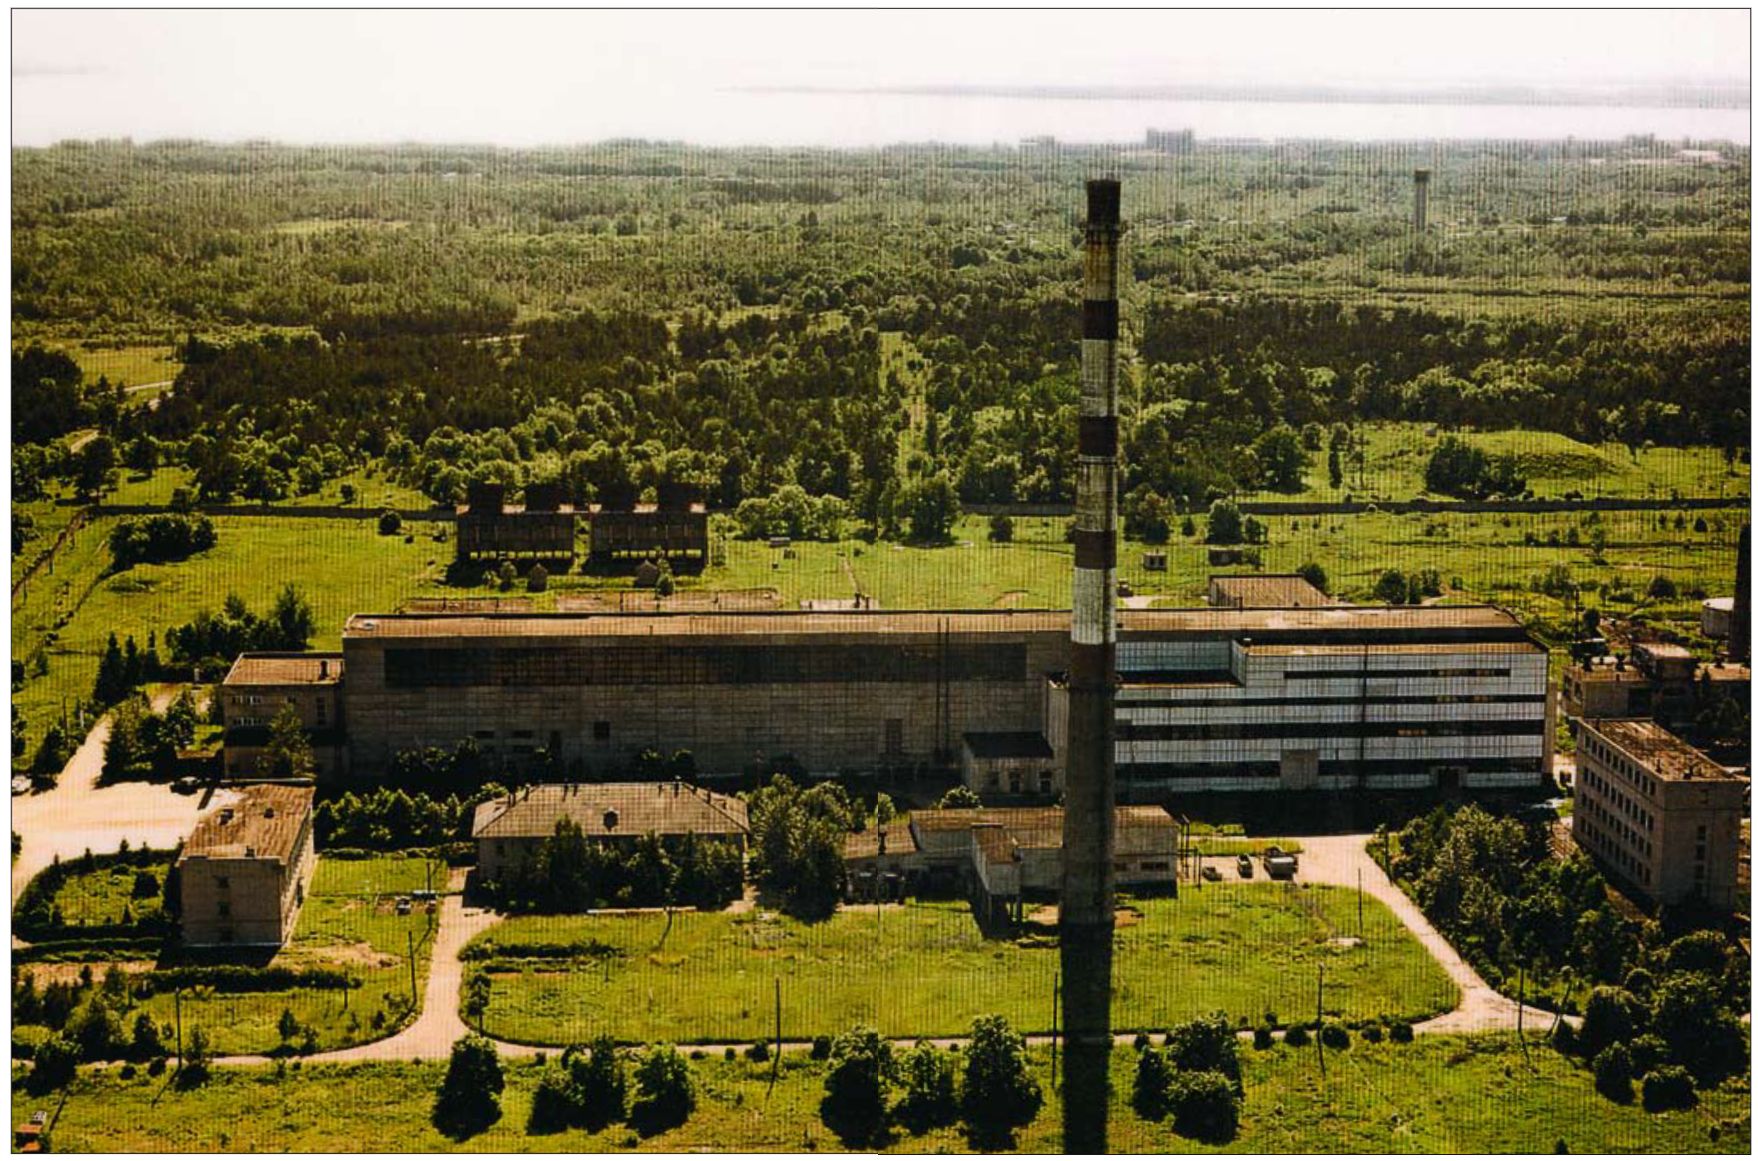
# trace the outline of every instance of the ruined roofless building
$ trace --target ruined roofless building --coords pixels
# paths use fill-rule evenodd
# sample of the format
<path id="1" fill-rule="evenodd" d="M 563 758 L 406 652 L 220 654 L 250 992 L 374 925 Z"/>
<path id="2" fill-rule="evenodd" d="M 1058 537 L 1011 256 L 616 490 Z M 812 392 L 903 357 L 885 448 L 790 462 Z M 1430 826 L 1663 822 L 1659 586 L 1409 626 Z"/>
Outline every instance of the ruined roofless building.
<path id="1" fill-rule="evenodd" d="M 505 484 L 477 482 L 469 486 L 466 504 L 456 510 L 456 554 L 458 561 L 483 562 L 506 560 L 528 560 L 534 562 L 572 562 L 574 555 L 575 509 L 562 503 L 563 493 L 559 484 L 528 484 L 523 505 L 507 504 Z"/>

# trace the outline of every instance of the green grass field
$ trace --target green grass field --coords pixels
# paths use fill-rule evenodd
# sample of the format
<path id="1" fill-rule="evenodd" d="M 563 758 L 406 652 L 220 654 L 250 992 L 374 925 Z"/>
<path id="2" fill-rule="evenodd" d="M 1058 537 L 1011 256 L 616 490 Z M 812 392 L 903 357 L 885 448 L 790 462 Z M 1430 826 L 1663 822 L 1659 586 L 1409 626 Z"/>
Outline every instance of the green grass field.
<path id="1" fill-rule="evenodd" d="M 430 961 L 431 942 L 430 915 L 419 909 L 407 916 L 395 915 L 394 895 L 433 884 L 444 887 L 445 865 L 424 860 L 387 857 L 358 860 L 320 859 L 309 896 L 303 905 L 292 941 L 271 961 L 274 967 L 341 967 L 358 973 L 363 985 L 348 991 L 304 988 L 262 993 L 225 993 L 206 988 L 186 990 L 182 999 L 184 1029 L 199 1025 L 208 1033 L 215 1054 L 266 1052 L 281 1044 L 275 1025 L 283 1009 L 291 1009 L 302 1025 L 316 1029 L 321 1050 L 344 1047 L 385 1036 L 406 1022 L 409 1013 L 410 979 L 407 956 L 413 940 L 418 980 L 424 985 Z M 175 1016 L 173 995 L 156 995 L 142 1005 L 158 1019 L 167 1022 Z"/>
<path id="2" fill-rule="evenodd" d="M 271 1067 L 221 1068 L 204 1088 L 182 1093 L 143 1073 L 125 1082 L 114 1072 L 82 1074 L 53 1128 L 53 1145 L 59 1151 L 147 1152 L 362 1151 L 590 1152 L 635 1149 L 660 1152 L 835 1151 L 843 1147 L 818 1116 L 825 1066 L 790 1052 L 771 1091 L 768 1064 L 710 1058 L 691 1063 L 702 1095 L 685 1125 L 643 1140 L 621 1124 L 597 1133 L 528 1134 L 526 1128 L 539 1068 L 533 1061 L 508 1062 L 501 1119 L 483 1133 L 459 1143 L 439 1135 L 428 1119 L 445 1067 L 442 1062 L 307 1066 L 277 1074 Z M 1431 1037 L 1410 1045 L 1364 1044 L 1326 1054 L 1327 1076 L 1321 1077 L 1314 1048 L 1241 1052 L 1246 1094 L 1238 1136 L 1223 1151 L 1238 1153 L 1548 1153 L 1563 1141 L 1573 1153 L 1749 1153 L 1749 1088 L 1736 1081 L 1705 1095 L 1697 1109 L 1655 1115 L 1606 1101 L 1594 1093 L 1589 1073 L 1541 1045 L 1525 1059 L 1510 1038 Z M 1111 1149 L 1131 1153 L 1222 1151 L 1174 1134 L 1167 1122 L 1143 1122 L 1128 1106 L 1136 1054 L 1122 1047 L 1113 1055 Z M 1045 1049 L 1032 1049 L 1031 1064 L 1045 1090 L 1045 1106 L 1014 1142 L 1020 1152 L 1055 1152 L 1060 1147 L 1060 1109 Z M 961 1130 L 951 1127 L 916 1136 L 900 1132 L 887 1147 L 893 1152 L 971 1151 Z M 13 1122 L 54 1103 L 14 1088 Z"/>
<path id="3" fill-rule="evenodd" d="M 1346 457 L 1342 485 L 1332 488 L 1328 471 L 1329 432 L 1320 451 L 1308 453 L 1312 461 L 1305 475 L 1306 489 L 1299 493 L 1255 492 L 1244 498 L 1273 501 L 1403 500 L 1426 494 L 1424 474 L 1430 455 L 1443 434 L 1453 434 L 1490 455 L 1515 455 L 1533 493 L 1540 498 L 1558 498 L 1575 491 L 1585 497 L 1666 498 L 1673 496 L 1738 496 L 1750 493 L 1748 465 L 1729 465 L 1715 447 L 1655 448 L 1634 453 L 1622 443 L 1587 444 L 1553 432 L 1525 430 L 1430 433 L 1428 425 L 1413 423 L 1373 423 L 1360 426 L 1367 445 L 1363 464 Z"/>
<path id="4" fill-rule="evenodd" d="M 68 347 L 67 352 L 80 367 L 87 381 L 94 383 L 99 376 L 107 377 L 112 384 L 139 386 L 173 380 L 182 367 L 176 356 L 176 348 L 168 345 L 136 345 L 106 346 L 93 343 L 80 343 Z M 133 398 L 145 398 L 151 392 L 139 392 Z"/>
<path id="5" fill-rule="evenodd" d="M 164 860 L 149 867 L 115 865 L 73 874 L 64 882 L 54 898 L 54 905 L 60 908 L 64 921 L 70 925 L 100 925 L 121 923 L 124 908 L 131 912 L 134 920 L 143 920 L 158 913 L 162 905 L 162 890 L 144 898 L 135 898 L 133 894 L 136 872 L 143 869 L 151 872 L 162 886 L 172 863 L 168 855 Z"/>
<path id="6" fill-rule="evenodd" d="M 133 634 L 143 649 L 149 632 L 157 632 L 163 656 L 165 630 L 187 622 L 203 609 L 218 610 L 229 593 L 239 594 L 253 610 L 266 615 L 280 587 L 294 579 L 315 608 L 317 631 L 313 648 L 338 648 L 342 624 L 353 611 L 394 609 L 403 598 L 424 591 L 443 591 L 437 585 L 451 554 L 450 545 L 432 542 L 427 525 L 411 526 L 415 541 L 377 535 L 374 521 L 216 517 L 217 546 L 180 563 L 136 566 L 120 574 L 107 574 L 110 558 L 106 540 L 115 518 L 97 519 L 82 529 L 57 558 L 54 574 L 40 573 L 12 603 L 12 657 L 26 661 L 42 646 L 49 664 L 49 674 L 30 677 L 13 698 L 25 717 L 32 747 L 50 720 L 58 718 L 63 703 L 90 696 L 99 660 L 109 633 Z"/>
<path id="7" fill-rule="evenodd" d="M 984 940 L 964 903 L 922 903 L 844 911 L 822 924 L 803 924 L 772 914 L 678 913 L 667 936 L 664 916 L 522 917 L 506 921 L 477 939 L 499 945 L 489 961 L 494 986 L 485 1028 L 491 1035 L 521 1042 L 563 1044 L 606 1032 L 623 1040 L 738 1041 L 773 1033 L 775 979 L 782 981 L 782 1033 L 791 1039 L 833 1033 L 861 1021 L 904 1036 L 955 1034 L 984 1012 L 997 1011 L 1031 1031 L 1049 1031 L 1057 953 L 1052 939 Z M 1175 899 L 1139 899 L 1140 921 L 1119 927 L 1115 1019 L 1120 1028 L 1158 1028 L 1217 1008 L 1256 1019 L 1271 1011 L 1289 1019 L 1315 1008 L 1318 964 L 1326 968 L 1325 1006 L 1346 1020 L 1393 1014 L 1415 1018 L 1448 1010 L 1458 1001 L 1455 987 L 1388 910 L 1368 900 L 1362 944 L 1348 947 L 1332 939 L 1355 934 L 1355 894 L 1328 886 L 1287 890 L 1266 885 L 1210 884 Z M 616 950 L 610 956 L 561 959 L 520 959 L 517 944 L 541 940 L 597 941 Z"/>

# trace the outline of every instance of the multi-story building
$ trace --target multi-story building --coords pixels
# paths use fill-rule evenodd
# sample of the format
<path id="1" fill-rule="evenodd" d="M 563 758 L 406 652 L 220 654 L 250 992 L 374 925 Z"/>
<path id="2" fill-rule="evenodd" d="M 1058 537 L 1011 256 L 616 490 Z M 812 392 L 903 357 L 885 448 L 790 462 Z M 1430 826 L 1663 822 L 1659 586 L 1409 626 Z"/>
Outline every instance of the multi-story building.
<path id="1" fill-rule="evenodd" d="M 176 865 L 182 939 L 187 945 L 282 945 L 291 937 L 315 864 L 312 812 L 314 789 L 308 786 L 260 785 L 245 788 L 236 804 L 213 809 L 202 815 L 182 849 Z"/>
<path id="2" fill-rule="evenodd" d="M 750 830 L 745 801 L 676 781 L 653 783 L 551 784 L 529 786 L 479 805 L 473 817 L 472 836 L 478 847 L 477 873 L 485 881 L 497 879 L 510 869 L 533 859 L 544 841 L 554 835 L 557 823 L 565 818 L 577 825 L 589 843 L 625 847 L 650 834 L 662 839 L 678 839 L 687 834 L 705 839 L 743 843 Z"/>
<path id="3" fill-rule="evenodd" d="M 1741 821 L 1748 809 L 1749 781 L 1738 777 L 1649 719 L 1603 719 L 1575 721 L 1577 773 L 1572 828 L 1576 843 L 1621 882 L 1660 904 L 1696 901 L 1725 909 L 1735 905 Z"/>
<path id="4" fill-rule="evenodd" d="M 1554 720 L 1547 682 L 1547 654 L 1505 612 L 1483 607 L 1396 608 L 1333 606 L 1282 610 L 1235 609 L 1189 612 L 1123 637 L 1118 648 L 1116 769 L 1120 792 L 1138 798 L 1196 791 L 1442 789 L 1495 789 L 1539 786 L 1550 771 Z M 1061 751 L 1066 700 L 1063 683 L 1053 679 L 1049 740 Z"/>
<path id="5" fill-rule="evenodd" d="M 1743 706 L 1750 705 L 1750 670 L 1746 665 L 1728 661 L 1701 663 L 1683 646 L 1665 643 L 1637 643 L 1628 658 L 1587 658 L 1564 669 L 1561 684 L 1561 711 L 1568 718 L 1650 717 L 1675 727 L 1691 723 L 1709 704 L 1730 697 Z"/>
<path id="6" fill-rule="evenodd" d="M 616 777 L 644 750 L 688 750 L 704 775 L 733 774 L 786 755 L 816 774 L 962 766 L 979 791 L 1053 796 L 1060 790 L 1069 642 L 1067 611 L 862 612 L 565 614 L 420 613 L 352 616 L 343 633 L 348 770 L 367 776 L 387 769 L 399 752 L 473 741 L 493 765 L 555 768 L 577 777 Z M 1218 789 L 1538 786 L 1550 756 L 1545 654 L 1511 615 L 1490 607 L 1330 607 L 1122 610 L 1120 617 L 1117 763 L 1120 789 L 1139 796 Z"/>
<path id="7" fill-rule="evenodd" d="M 346 774 L 347 753 L 342 694 L 343 655 L 339 653 L 248 653 L 240 656 L 227 674 L 220 691 L 224 724 L 224 767 L 228 776 L 251 777 L 269 740 L 273 721 L 289 705 L 296 711 L 311 743 L 316 776 L 327 778 Z"/>

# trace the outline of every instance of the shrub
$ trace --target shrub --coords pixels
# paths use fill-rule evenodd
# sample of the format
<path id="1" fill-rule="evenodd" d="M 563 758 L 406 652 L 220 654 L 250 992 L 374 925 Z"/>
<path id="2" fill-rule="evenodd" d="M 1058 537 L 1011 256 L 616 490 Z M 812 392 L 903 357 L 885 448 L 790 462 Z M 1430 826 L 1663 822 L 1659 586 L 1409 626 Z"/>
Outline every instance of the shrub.
<path id="1" fill-rule="evenodd" d="M 1319 1034 L 1320 1041 L 1323 1046 L 1339 1050 L 1348 1048 L 1350 1043 L 1350 1037 L 1347 1029 L 1338 1024 L 1326 1024 L 1321 1027 Z"/>
<path id="2" fill-rule="evenodd" d="M 814 1060 L 823 1060 L 828 1059 L 832 1046 L 831 1037 L 824 1035 L 818 1035 L 813 1038 L 810 1050 L 810 1058 Z"/>
<path id="3" fill-rule="evenodd" d="M 1632 1067 L 1632 1077 L 1639 1078 L 1645 1076 L 1657 1066 L 1665 1062 L 1669 1048 L 1663 1038 L 1651 1033 L 1646 1033 L 1632 1039 L 1628 1045 Z"/>
<path id="4" fill-rule="evenodd" d="M 1237 1134 L 1239 1098 L 1232 1079 L 1220 1072 L 1204 1070 L 1175 1073 L 1170 1092 L 1174 1130 L 1180 1134 L 1208 1143 L 1226 1143 Z"/>
<path id="5" fill-rule="evenodd" d="M 34 1095 L 42 1095 L 60 1088 L 72 1080 L 76 1072 L 78 1053 L 73 1043 L 59 1034 L 48 1037 L 35 1047 L 32 1069 L 27 1079 L 27 1089 Z"/>
<path id="6" fill-rule="evenodd" d="M 1560 1053 L 1567 1055 L 1575 1055 L 1579 1050 L 1579 1042 L 1577 1033 L 1573 1025 L 1568 1020 L 1559 1020 L 1551 1036 L 1552 1045 Z"/>
<path id="7" fill-rule="evenodd" d="M 1242 1090 L 1238 1057 L 1238 1039 L 1225 1014 L 1218 1012 L 1207 1017 L 1182 1023 L 1169 1030 L 1166 1039 L 1166 1055 L 1171 1068 L 1182 1073 L 1213 1071 L 1226 1076 L 1236 1088 Z"/>
<path id="8" fill-rule="evenodd" d="M 1684 1068 L 1676 1065 L 1662 1065 L 1650 1072 L 1642 1084 L 1642 1104 L 1645 1111 L 1654 1112 L 1692 1108 L 1697 1102 L 1696 1088 L 1691 1076 Z"/>
<path id="9" fill-rule="evenodd" d="M 182 1058 L 177 1080 L 180 1088 L 193 1088 L 205 1083 L 208 1077 L 209 1042 L 204 1029 L 196 1025 L 191 1031 Z"/>
<path id="10" fill-rule="evenodd" d="M 1255 1028 L 1253 1035 L 1253 1047 L 1259 1050 L 1267 1050 L 1274 1046 L 1273 1028 L 1266 1024 Z"/>
<path id="11" fill-rule="evenodd" d="M 1135 1034 L 1132 1044 L 1135 1051 L 1140 1052 L 1151 1046 L 1151 1037 L 1146 1032 Z"/>
<path id="12" fill-rule="evenodd" d="M 482 1036 L 471 1034 L 458 1039 L 453 1045 L 447 1071 L 438 1095 L 432 1116 L 434 1126 L 455 1139 L 462 1139 L 485 1129 L 501 1117 L 500 1096 L 505 1084 L 503 1069 L 494 1044 Z"/>
<path id="13" fill-rule="evenodd" d="M 1144 1050 L 1138 1058 L 1132 1092 L 1132 1106 L 1138 1115 L 1146 1120 L 1161 1120 L 1170 1110 L 1170 1091 L 1173 1075 L 1163 1051 L 1151 1047 Z"/>
<path id="14" fill-rule="evenodd" d="M 547 587 L 548 571 L 541 563 L 533 565 L 526 576 L 527 590 L 532 593 L 540 593 L 546 591 Z"/>
<path id="15" fill-rule="evenodd" d="M 377 526 L 380 535 L 395 535 L 401 532 L 402 525 L 402 519 L 399 513 L 394 510 L 387 509 L 378 517 Z"/>
<path id="16" fill-rule="evenodd" d="M 1005 513 L 999 513 L 990 517 L 988 534 L 991 541 L 998 543 L 1007 543 L 1012 541 L 1014 534 L 1014 526 L 1012 518 Z"/>
<path id="17" fill-rule="evenodd" d="M 761 1040 L 754 1043 L 746 1050 L 746 1058 L 752 1062 L 761 1063 L 768 1061 L 771 1053 L 767 1042 Z"/>
<path id="18" fill-rule="evenodd" d="M 979 1016 L 973 1023 L 960 1102 L 965 1120 L 979 1138 L 1005 1138 L 1014 1128 L 1027 1124 L 1035 1117 L 1044 1100 L 1039 1084 L 1027 1069 L 1024 1039 L 999 1015 Z"/>
<path id="19" fill-rule="evenodd" d="M 635 1097 L 630 1116 L 631 1123 L 642 1135 L 650 1135 L 683 1124 L 694 1110 L 696 1102 L 696 1086 L 686 1060 L 673 1046 L 662 1044 L 649 1049 L 634 1070 Z"/>
<path id="20" fill-rule="evenodd" d="M 826 1124 L 848 1144 L 859 1145 L 873 1142 L 882 1136 L 886 1118 L 886 1093 L 897 1071 L 890 1046 L 874 1028 L 858 1026 L 835 1038 L 830 1056 L 831 1066 L 825 1078 L 825 1096 L 821 1106 L 821 1114 Z"/>
<path id="21" fill-rule="evenodd" d="M 624 1064 L 611 1037 L 604 1035 L 591 1042 L 589 1053 L 573 1047 L 563 1053 L 562 1064 L 568 1070 L 576 1105 L 573 1123 L 594 1131 L 614 1122 L 623 1120 L 627 1112 L 628 1080 Z"/>
<path id="22" fill-rule="evenodd" d="M 1597 987 L 1590 993 L 1578 1032 L 1579 1047 L 1582 1055 L 1595 1060 L 1606 1047 L 1627 1041 L 1639 1032 L 1645 1021 L 1641 1002 L 1625 989 L 1614 987 Z"/>
<path id="23" fill-rule="evenodd" d="M 1310 1034 L 1304 1025 L 1296 1024 L 1289 1027 L 1284 1038 L 1284 1042 L 1291 1047 L 1305 1047 L 1310 1041 Z"/>
<path id="24" fill-rule="evenodd" d="M 1606 1047 L 1593 1058 L 1594 1086 L 1605 1097 L 1619 1103 L 1628 1103 L 1632 1098 L 1632 1065 L 1629 1051 L 1624 1045 L 1615 1043 Z"/>
<path id="25" fill-rule="evenodd" d="M 951 1123 L 957 1116 L 956 1073 L 953 1059 L 950 1054 L 924 1040 L 902 1056 L 898 1066 L 898 1074 L 904 1093 L 897 1109 L 900 1119 L 915 1133 Z"/>
<path id="26" fill-rule="evenodd" d="M 545 1067 L 534 1092 L 526 1130 L 528 1134 L 548 1134 L 562 1131 L 572 1123 L 575 1115 L 575 1102 L 572 1081 L 561 1067 Z"/>
<path id="27" fill-rule="evenodd" d="M 1384 1037 L 1384 1029 L 1379 1023 L 1373 1023 L 1365 1026 L 1360 1030 L 1363 1039 L 1370 1043 L 1380 1043 Z"/>

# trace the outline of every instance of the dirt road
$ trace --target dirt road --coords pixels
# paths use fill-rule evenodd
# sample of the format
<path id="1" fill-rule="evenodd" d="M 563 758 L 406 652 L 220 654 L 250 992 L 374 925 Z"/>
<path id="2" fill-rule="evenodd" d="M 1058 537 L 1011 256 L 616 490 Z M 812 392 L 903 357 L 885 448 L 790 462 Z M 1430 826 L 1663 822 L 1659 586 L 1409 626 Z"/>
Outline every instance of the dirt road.
<path id="1" fill-rule="evenodd" d="M 202 794 L 178 794 L 162 783 L 127 782 L 98 786 L 110 724 L 108 716 L 99 720 L 69 760 L 52 790 L 12 798 L 12 829 L 22 836 L 21 852 L 11 871 L 12 896 L 15 901 L 31 878 L 58 857 L 66 861 L 89 849 L 96 853 L 114 852 L 124 838 L 135 847 L 145 844 L 168 849 L 187 837 L 204 805 L 227 804 L 236 798 L 232 791 L 217 790 L 209 803 Z M 163 711 L 177 692 L 170 689 L 153 698 L 154 709 Z"/>

